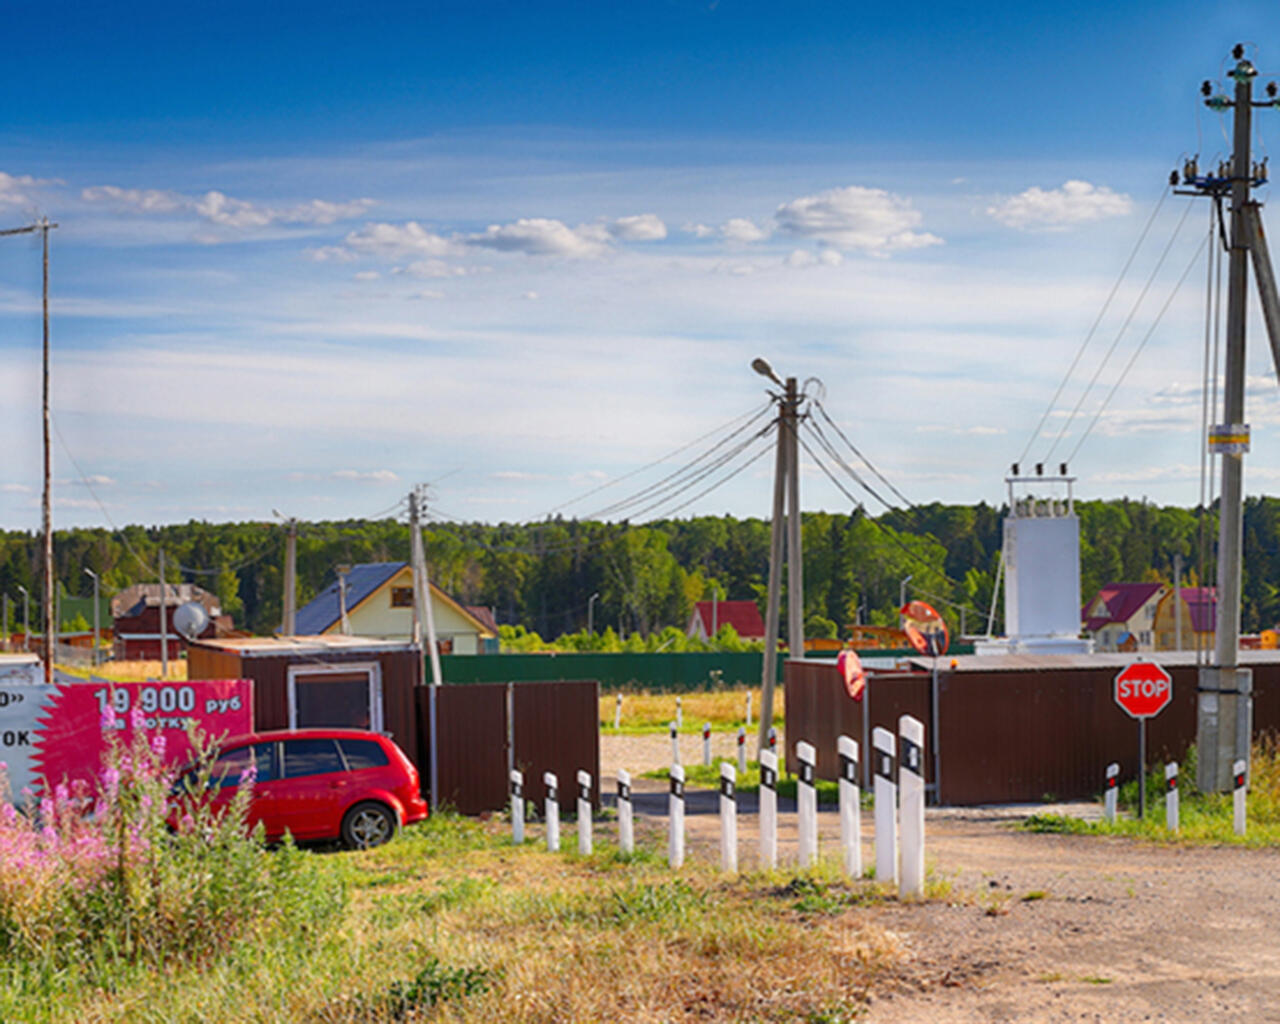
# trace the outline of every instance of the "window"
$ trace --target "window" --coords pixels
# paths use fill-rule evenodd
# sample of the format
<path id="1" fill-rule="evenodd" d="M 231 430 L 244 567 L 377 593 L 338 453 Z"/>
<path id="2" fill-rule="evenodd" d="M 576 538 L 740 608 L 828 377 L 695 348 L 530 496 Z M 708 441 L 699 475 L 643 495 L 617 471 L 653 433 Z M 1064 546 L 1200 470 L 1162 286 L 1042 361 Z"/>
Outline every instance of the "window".
<path id="1" fill-rule="evenodd" d="M 389 760 L 383 748 L 377 742 L 369 740 L 341 739 L 339 744 L 345 759 L 348 770 L 355 771 L 363 769 L 384 766 L 388 764 Z"/>
<path id="2" fill-rule="evenodd" d="M 212 786 L 225 788 L 238 785 L 252 759 L 256 768 L 255 782 L 270 781 L 276 777 L 274 759 L 274 743 L 260 743 L 252 747 L 246 746 L 234 748 L 220 753 L 210 769 L 210 782 Z"/>
<path id="3" fill-rule="evenodd" d="M 331 739 L 299 739 L 284 741 L 284 777 L 289 778 L 340 772 L 345 770 L 336 742 Z"/>
<path id="4" fill-rule="evenodd" d="M 391 607 L 405 607 L 409 608 L 413 607 L 414 602 L 413 587 L 391 587 Z"/>

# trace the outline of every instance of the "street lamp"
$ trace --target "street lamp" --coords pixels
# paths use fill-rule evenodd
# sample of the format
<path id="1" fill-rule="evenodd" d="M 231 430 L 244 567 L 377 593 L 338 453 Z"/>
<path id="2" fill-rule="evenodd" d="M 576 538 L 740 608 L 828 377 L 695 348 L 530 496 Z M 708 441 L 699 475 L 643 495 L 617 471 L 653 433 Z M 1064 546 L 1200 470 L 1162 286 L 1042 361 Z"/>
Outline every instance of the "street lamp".
<path id="1" fill-rule="evenodd" d="M 593 605 L 600 595 L 598 591 L 589 597 L 588 606 L 588 616 L 587 631 L 590 636 L 594 636 L 593 619 Z"/>
<path id="2" fill-rule="evenodd" d="M 99 576 L 92 570 L 86 567 L 83 572 L 93 579 L 94 591 L 94 631 L 92 645 L 94 666 L 98 668 L 99 662 L 100 618 L 99 589 Z"/>
<path id="3" fill-rule="evenodd" d="M 784 382 L 779 378 L 769 362 L 764 357 L 756 357 L 751 364 L 751 368 L 760 375 L 769 379 L 781 387 L 785 387 Z"/>
<path id="4" fill-rule="evenodd" d="M 900 581 L 900 593 L 899 608 L 906 604 L 906 594 L 907 584 L 913 579 L 913 575 L 909 575 Z"/>
<path id="5" fill-rule="evenodd" d="M 24 623 L 24 634 L 23 651 L 29 651 L 29 593 L 26 587 L 18 584 L 18 589 L 22 592 L 24 601 L 23 619 Z"/>

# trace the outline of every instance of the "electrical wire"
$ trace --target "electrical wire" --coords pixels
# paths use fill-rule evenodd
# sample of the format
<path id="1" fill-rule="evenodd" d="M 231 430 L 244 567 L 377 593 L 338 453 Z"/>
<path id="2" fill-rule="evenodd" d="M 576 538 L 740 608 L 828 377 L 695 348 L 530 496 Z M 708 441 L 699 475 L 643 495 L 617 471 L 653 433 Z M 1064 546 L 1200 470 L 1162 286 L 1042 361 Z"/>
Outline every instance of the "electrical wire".
<path id="1" fill-rule="evenodd" d="M 1208 241 L 1205 237 L 1197 247 L 1186 268 L 1180 276 L 1144 336 L 1131 354 L 1130 358 L 1069 455 L 1067 461 L 1074 461 L 1076 455 L 1100 419 L 1103 413 L 1115 395 L 1153 334 L 1194 265 Z"/>
<path id="2" fill-rule="evenodd" d="M 915 504 L 887 479 L 853 443 L 844 433 L 835 421 L 830 417 L 822 403 L 815 399 L 813 403 L 819 412 L 826 421 L 851 450 L 875 476 L 883 482 L 904 505 L 911 509 L 915 508 Z"/>
<path id="3" fill-rule="evenodd" d="M 817 425 L 811 420 L 805 420 L 806 427 L 827 454 L 843 469 L 851 476 L 853 480 L 877 501 L 890 511 L 896 511 L 897 507 L 882 496 L 861 477 L 839 454 Z"/>
<path id="4" fill-rule="evenodd" d="M 1107 365 L 1149 291 L 1179 235 L 1190 211 L 1192 205 L 1188 203 L 1169 240 L 1166 244 L 1155 266 L 1103 358 L 1098 365 L 1067 420 L 1063 425 L 1043 461 L 1047 463 L 1071 426 L 1087 398 Z"/>
<path id="5" fill-rule="evenodd" d="M 1047 421 L 1093 338 L 1134 261 L 1173 186 L 1166 185 L 1152 211 L 1100 310 L 1046 408 L 1017 461 L 1022 463 L 1041 434 Z"/>

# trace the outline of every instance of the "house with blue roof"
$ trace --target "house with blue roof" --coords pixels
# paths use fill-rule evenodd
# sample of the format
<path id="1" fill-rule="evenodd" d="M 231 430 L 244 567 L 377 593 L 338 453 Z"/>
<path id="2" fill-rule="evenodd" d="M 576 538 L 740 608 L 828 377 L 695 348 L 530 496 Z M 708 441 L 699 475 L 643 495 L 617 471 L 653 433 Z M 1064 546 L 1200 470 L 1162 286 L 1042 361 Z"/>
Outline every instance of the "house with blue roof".
<path id="1" fill-rule="evenodd" d="M 343 606 L 345 602 L 349 635 L 390 640 L 407 640 L 413 636 L 413 574 L 409 562 L 386 562 L 354 565 L 296 613 L 295 629 L 300 637 L 343 633 Z M 434 585 L 429 584 L 431 607 L 437 641 L 441 654 L 475 654 L 497 649 L 497 627 L 488 609 L 472 609 L 459 603 Z"/>

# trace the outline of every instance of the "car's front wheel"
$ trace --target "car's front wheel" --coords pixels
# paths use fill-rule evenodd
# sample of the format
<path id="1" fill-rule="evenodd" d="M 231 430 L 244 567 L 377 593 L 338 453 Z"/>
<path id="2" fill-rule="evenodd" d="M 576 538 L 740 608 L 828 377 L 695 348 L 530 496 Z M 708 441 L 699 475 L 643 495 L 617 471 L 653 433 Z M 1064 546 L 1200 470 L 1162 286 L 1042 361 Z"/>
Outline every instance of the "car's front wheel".
<path id="1" fill-rule="evenodd" d="M 367 800 L 354 806 L 344 816 L 341 829 L 341 837 L 344 845 L 351 849 L 367 849 L 381 845 L 387 842 L 394 836 L 397 825 L 396 816 L 392 809 L 383 804 Z"/>

